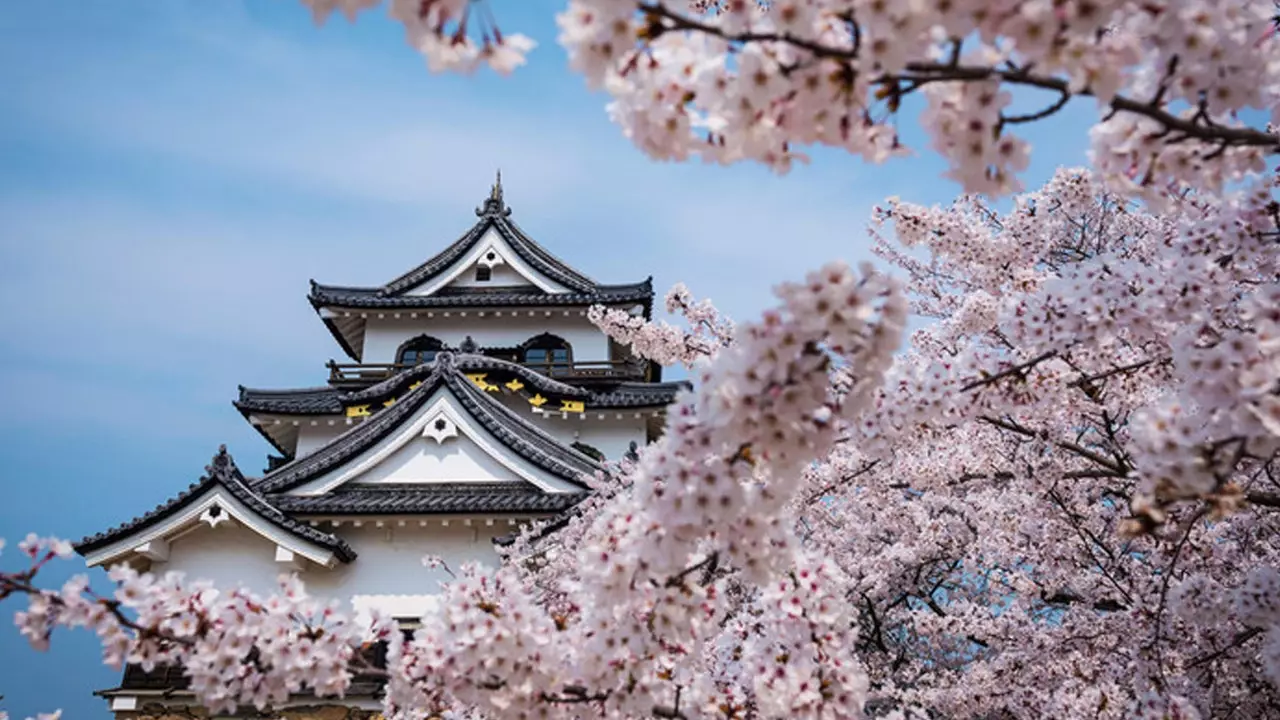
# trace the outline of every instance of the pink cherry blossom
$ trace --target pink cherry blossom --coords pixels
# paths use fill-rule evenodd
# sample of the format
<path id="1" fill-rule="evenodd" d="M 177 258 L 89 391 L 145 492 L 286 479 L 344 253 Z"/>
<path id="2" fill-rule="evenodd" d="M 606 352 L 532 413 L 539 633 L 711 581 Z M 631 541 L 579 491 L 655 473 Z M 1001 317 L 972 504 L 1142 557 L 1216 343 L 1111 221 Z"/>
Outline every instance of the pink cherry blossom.
<path id="1" fill-rule="evenodd" d="M 658 159 L 758 162 L 785 173 L 812 146 L 836 147 L 877 163 L 907 153 L 896 127 L 918 96 L 929 145 L 968 194 L 945 208 L 886 200 L 868 230 L 882 268 L 829 264 L 775 289 L 777 303 L 754 320 L 736 325 L 679 285 L 666 300 L 686 328 L 597 307 L 590 319 L 639 357 L 689 367 L 695 383 L 670 406 L 661 438 L 592 479 L 593 496 L 550 526 L 526 529 L 504 552 L 500 568 L 450 567 L 437 602 L 408 639 L 385 617 L 356 618 L 310 597 L 295 577 L 270 596 L 113 567 L 114 594 L 99 598 L 80 576 L 53 590 L 36 584 L 46 564 L 71 552 L 67 542 L 31 535 L 18 545 L 25 567 L 0 574 L 0 600 L 26 596 L 15 625 L 35 649 L 47 648 L 57 628 L 86 628 L 99 635 L 107 664 L 182 664 L 197 698 L 214 711 L 271 707 L 303 689 L 339 697 L 357 670 L 386 677 L 386 717 L 709 718 L 1271 718 L 1280 703 L 1280 282 L 1275 127 L 1249 125 L 1249 108 L 1280 118 L 1280 58 L 1274 4 L 1255 0 L 957 0 L 950 2 L 569 0 L 557 23 L 572 68 L 611 96 L 608 114 L 643 152 Z M 306 0 L 318 19 L 387 5 L 433 70 L 516 69 L 533 46 L 463 0 Z M 1062 169 L 1041 189 L 1022 192 L 1031 146 L 1015 132 L 1073 102 L 1097 104 L 1089 169 Z M 1013 90 L 1043 92 L 1039 108 L 1018 108 Z M 366 667 L 366 650 L 386 642 L 386 667 Z M 1013 195 L 999 208 L 982 196 Z"/>

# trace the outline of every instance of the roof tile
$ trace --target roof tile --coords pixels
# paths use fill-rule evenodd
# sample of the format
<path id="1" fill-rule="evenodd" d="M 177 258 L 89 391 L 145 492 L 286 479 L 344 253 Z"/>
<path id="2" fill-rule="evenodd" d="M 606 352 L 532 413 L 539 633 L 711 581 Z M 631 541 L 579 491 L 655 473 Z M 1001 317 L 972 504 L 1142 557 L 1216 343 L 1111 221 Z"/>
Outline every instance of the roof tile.
<path id="1" fill-rule="evenodd" d="M 201 480 L 191 485 L 183 492 L 146 513 L 118 526 L 80 540 L 75 546 L 76 551 L 83 554 L 108 545 L 138 530 L 172 516 L 192 503 L 214 486 L 220 486 L 259 516 L 286 531 L 332 551 L 345 563 L 354 560 L 357 554 L 346 542 L 335 536 L 318 530 L 288 517 L 250 488 L 223 444 L 214 457 Z"/>

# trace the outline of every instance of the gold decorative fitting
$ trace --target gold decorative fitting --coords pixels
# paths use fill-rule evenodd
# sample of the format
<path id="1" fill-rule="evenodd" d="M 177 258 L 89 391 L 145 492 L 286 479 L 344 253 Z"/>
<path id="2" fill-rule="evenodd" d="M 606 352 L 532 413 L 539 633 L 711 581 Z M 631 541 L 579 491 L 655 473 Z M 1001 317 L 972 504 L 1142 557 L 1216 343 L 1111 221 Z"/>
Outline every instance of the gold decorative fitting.
<path id="1" fill-rule="evenodd" d="M 390 407 L 397 402 L 397 398 L 393 397 L 382 403 L 384 407 Z"/>
<path id="2" fill-rule="evenodd" d="M 530 404 L 536 407 L 540 407 L 547 402 L 547 399 L 543 397 L 539 394 L 534 394 L 536 395 L 529 399 Z"/>
<path id="3" fill-rule="evenodd" d="M 505 387 L 506 387 L 512 391 L 518 391 L 526 386 L 517 378 L 505 383 Z"/>
<path id="4" fill-rule="evenodd" d="M 498 390 L 499 386 L 495 384 L 489 383 L 485 380 L 487 373 L 478 373 L 476 374 L 469 374 L 465 376 L 474 383 L 479 388 L 487 392 L 493 392 Z"/>
<path id="5" fill-rule="evenodd" d="M 411 391 L 416 389 L 422 385 L 423 381 L 419 380 L 411 384 L 408 389 Z"/>
<path id="6" fill-rule="evenodd" d="M 563 412 L 571 412 L 582 413 L 585 409 L 584 401 L 565 400 L 561 400 L 562 405 L 561 410 Z"/>
<path id="7" fill-rule="evenodd" d="M 346 408 L 346 417 L 350 418 L 359 417 L 365 417 L 370 416 L 370 405 L 365 405 L 351 406 Z"/>

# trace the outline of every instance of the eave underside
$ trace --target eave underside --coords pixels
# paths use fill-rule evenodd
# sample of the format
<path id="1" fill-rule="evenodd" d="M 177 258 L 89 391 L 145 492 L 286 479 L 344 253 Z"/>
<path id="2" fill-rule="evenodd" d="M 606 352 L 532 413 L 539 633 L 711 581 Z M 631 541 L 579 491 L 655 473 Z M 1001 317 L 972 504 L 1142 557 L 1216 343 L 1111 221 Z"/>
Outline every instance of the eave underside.
<path id="1" fill-rule="evenodd" d="M 642 314 L 647 319 L 651 318 L 653 298 L 651 282 L 647 281 L 636 285 L 620 286 L 618 290 L 605 289 L 592 293 L 574 293 L 482 292 L 425 296 L 382 296 L 378 288 L 343 288 L 315 285 L 308 299 L 346 355 L 357 362 L 363 362 L 364 335 L 369 317 L 416 317 L 446 311 L 528 312 L 549 309 L 579 308 L 584 309 L 597 305 L 611 307 L 640 305 Z"/>

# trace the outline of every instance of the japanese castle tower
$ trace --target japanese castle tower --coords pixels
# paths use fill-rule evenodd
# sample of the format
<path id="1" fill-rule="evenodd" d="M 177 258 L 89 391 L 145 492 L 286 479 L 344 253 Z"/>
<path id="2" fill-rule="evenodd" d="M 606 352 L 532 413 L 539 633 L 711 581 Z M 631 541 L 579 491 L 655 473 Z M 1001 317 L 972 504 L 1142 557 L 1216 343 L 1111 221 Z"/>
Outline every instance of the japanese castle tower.
<path id="1" fill-rule="evenodd" d="M 654 300 L 651 278 L 635 284 L 601 285 L 554 257 L 513 222 L 499 178 L 470 229 L 432 258 L 378 288 L 311 284 L 309 301 L 349 362 L 328 361 L 326 385 L 301 389 L 240 389 L 234 406 L 275 450 L 261 476 L 246 476 L 222 447 L 197 481 L 168 501 L 130 521 L 81 541 L 76 548 L 90 567 L 126 563 L 154 572 L 179 571 L 225 588 L 244 585 L 263 594 L 275 590 L 280 573 L 299 573 L 312 595 L 349 602 L 353 613 L 374 607 L 410 623 L 427 609 L 445 571 L 423 568 L 423 555 L 440 555 L 453 567 L 471 559 L 497 565 L 496 543 L 523 523 L 564 514 L 587 495 L 582 479 L 654 438 L 662 426 L 662 414 L 684 383 L 661 382 L 661 366 L 637 359 L 588 321 L 587 310 L 597 304 L 649 318 Z M 119 718 L 182 714 L 199 716 L 179 669 L 129 667 L 119 687 L 99 692 Z M 276 716 L 303 718 L 321 704 L 324 718 L 362 718 L 378 707 L 378 683 L 357 682 L 340 707 L 305 696 Z"/>

